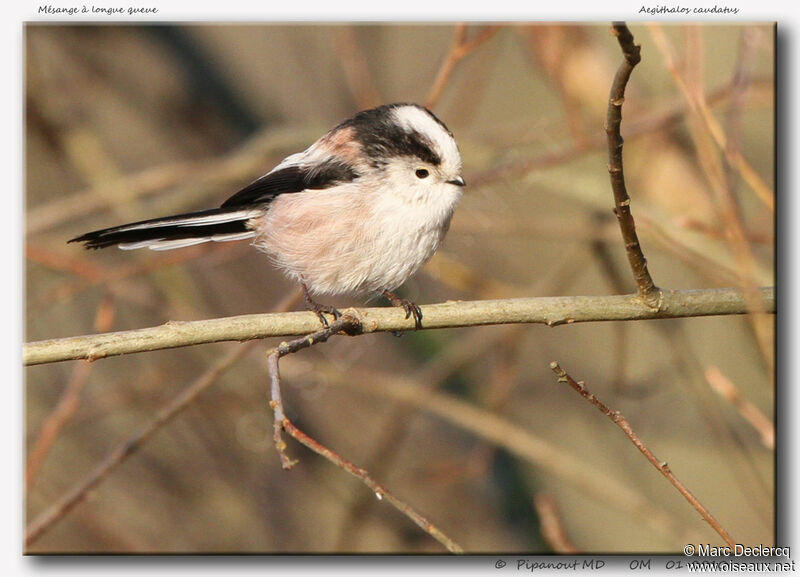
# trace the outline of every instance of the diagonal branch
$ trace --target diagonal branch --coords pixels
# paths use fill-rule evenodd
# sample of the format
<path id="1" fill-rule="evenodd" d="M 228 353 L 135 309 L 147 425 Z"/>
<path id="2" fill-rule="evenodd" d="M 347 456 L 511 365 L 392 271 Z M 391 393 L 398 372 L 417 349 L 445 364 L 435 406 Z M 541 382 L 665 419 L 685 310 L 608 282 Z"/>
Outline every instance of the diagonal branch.
<path id="1" fill-rule="evenodd" d="M 646 304 L 655 308 L 660 308 L 661 292 L 655 284 L 647 268 L 647 262 L 641 248 L 630 208 L 630 199 L 626 187 L 623 169 L 623 159 L 622 155 L 623 141 L 620 130 L 622 118 L 622 107 L 625 97 L 625 89 L 633 69 L 641 60 L 639 45 L 634 44 L 634 39 L 625 23 L 615 23 L 612 27 L 612 32 L 617 38 L 623 53 L 624 59 L 617 71 L 610 92 L 606 123 L 609 158 L 608 168 L 615 201 L 615 213 L 619 222 L 628 257 L 638 289 L 639 295 Z"/>
<path id="2" fill-rule="evenodd" d="M 660 473 L 666 477 L 669 481 L 700 514 L 705 521 L 715 530 L 730 547 L 734 547 L 736 543 L 727 532 L 711 514 L 697 499 L 677 478 L 672 472 L 666 462 L 658 460 L 631 428 L 629 423 L 621 413 L 611 409 L 585 388 L 584 382 L 577 382 L 556 362 L 552 362 L 549 367 L 556 373 L 559 382 L 565 382 L 608 417 L 620 428 L 637 448 Z"/>

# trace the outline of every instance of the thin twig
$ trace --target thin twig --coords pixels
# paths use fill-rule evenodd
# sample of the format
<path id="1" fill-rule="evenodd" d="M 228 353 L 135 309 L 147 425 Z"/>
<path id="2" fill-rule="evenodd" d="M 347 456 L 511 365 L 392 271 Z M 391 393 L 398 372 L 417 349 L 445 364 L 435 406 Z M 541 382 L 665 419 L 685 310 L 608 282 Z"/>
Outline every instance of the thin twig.
<path id="1" fill-rule="evenodd" d="M 340 332 L 352 335 L 361 332 L 362 323 L 356 312 L 349 309 L 345 314 L 324 328 L 288 342 L 282 342 L 268 353 L 268 363 L 270 382 L 270 405 L 274 413 L 274 439 L 283 469 L 289 470 L 297 461 L 288 458 L 285 453 L 286 446 L 281 437 L 281 430 L 286 420 L 280 390 L 279 358 L 319 343 L 325 342 L 332 336 Z"/>
<path id="2" fill-rule="evenodd" d="M 463 549 L 428 520 L 403 501 L 399 499 L 374 480 L 365 469 L 357 466 L 309 436 L 293 424 L 285 415 L 280 390 L 279 358 L 319 343 L 325 342 L 333 335 L 342 332 L 350 335 L 360 333 L 362 322 L 352 311 L 346 311 L 343 315 L 324 329 L 303 337 L 282 343 L 268 354 L 270 382 L 270 405 L 274 413 L 274 439 L 282 467 L 288 471 L 297 461 L 289 458 L 285 452 L 286 446 L 281 437 L 281 431 L 285 431 L 296 440 L 335 465 L 358 479 L 372 491 L 378 499 L 387 501 L 426 532 L 446 547 L 448 551 L 455 553 L 463 553 Z"/>
<path id="3" fill-rule="evenodd" d="M 490 26 L 485 28 L 471 40 L 466 39 L 467 24 L 460 23 L 456 25 L 450 50 L 441 66 L 431 89 L 425 101 L 425 107 L 432 108 L 436 106 L 451 75 L 457 63 L 472 51 L 490 38 L 500 29 L 496 26 Z"/>
<path id="4" fill-rule="evenodd" d="M 399 511 L 408 517 L 423 530 L 445 546 L 447 550 L 453 553 L 464 553 L 463 548 L 457 544 L 432 523 L 371 478 L 365 470 L 344 459 L 317 442 L 295 427 L 289 419 L 284 419 L 283 429 L 299 442 L 334 464 L 357 478 L 375 493 L 377 499 L 387 501 Z"/>
<path id="5" fill-rule="evenodd" d="M 741 292 L 736 289 L 666 290 L 662 296 L 661 308 L 656 310 L 644 305 L 637 295 L 547 297 L 451 302 L 423 306 L 424 329 L 524 323 L 539 323 L 554 326 L 584 322 L 636 320 L 743 314 L 749 312 Z M 276 336 L 296 336 L 310 333 L 319 326 L 319 318 L 312 312 L 291 312 L 247 315 L 198 321 L 168 322 L 162 326 L 111 333 L 54 339 L 24 344 L 23 352 L 24 365 L 32 365 L 78 359 L 95 360 L 112 356 L 223 341 L 241 341 Z M 403 310 L 395 307 L 359 309 L 365 333 L 410 330 L 414 328 L 414 319 L 406 319 Z M 775 309 L 774 288 L 761 288 L 760 294 L 764 312 L 773 313 Z"/>
<path id="6" fill-rule="evenodd" d="M 558 377 L 558 381 L 566 383 L 613 421 L 626 435 L 637 448 L 660 473 L 666 477 L 669 481 L 700 514 L 703 518 L 720 536 L 732 549 L 737 543 L 710 513 L 682 483 L 674 475 L 665 461 L 659 461 L 656 457 L 644 444 L 632 429 L 623 415 L 618 411 L 613 411 L 590 392 L 586 388 L 583 382 L 577 382 L 561 368 L 557 362 L 553 362 L 549 365 Z"/>
<path id="7" fill-rule="evenodd" d="M 611 29 L 617 38 L 623 53 L 624 58 L 616 73 L 610 92 L 607 112 L 606 131 L 608 142 L 609 161 L 608 168 L 615 200 L 615 213 L 618 218 L 629 261 L 636 281 L 640 296 L 645 303 L 654 308 L 660 308 L 661 292 L 656 286 L 647 268 L 647 262 L 639 242 L 630 208 L 630 199 L 626 187 L 623 169 L 623 159 L 622 155 L 623 141 L 620 131 L 622 116 L 622 107 L 625 96 L 625 89 L 633 69 L 641 60 L 639 45 L 634 44 L 634 39 L 625 23 L 615 23 Z"/>

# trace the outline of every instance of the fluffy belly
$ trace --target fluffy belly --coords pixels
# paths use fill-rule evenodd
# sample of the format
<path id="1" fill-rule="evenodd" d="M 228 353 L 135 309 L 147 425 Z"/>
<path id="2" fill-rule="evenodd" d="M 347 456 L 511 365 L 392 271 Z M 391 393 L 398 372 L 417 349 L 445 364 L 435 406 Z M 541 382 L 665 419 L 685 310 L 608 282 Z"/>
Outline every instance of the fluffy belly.
<path id="1" fill-rule="evenodd" d="M 360 293 L 393 289 L 400 285 L 434 254 L 446 232 L 452 211 L 448 212 L 438 219 L 423 210 L 410 209 L 383 216 L 365 203 L 361 194 L 347 198 L 340 192 L 336 195 L 327 195 L 314 192 L 284 195 L 275 199 L 266 214 L 250 224 L 258 232 L 254 244 L 269 255 L 273 262 L 289 276 L 307 285 L 310 291 L 317 294 Z"/>

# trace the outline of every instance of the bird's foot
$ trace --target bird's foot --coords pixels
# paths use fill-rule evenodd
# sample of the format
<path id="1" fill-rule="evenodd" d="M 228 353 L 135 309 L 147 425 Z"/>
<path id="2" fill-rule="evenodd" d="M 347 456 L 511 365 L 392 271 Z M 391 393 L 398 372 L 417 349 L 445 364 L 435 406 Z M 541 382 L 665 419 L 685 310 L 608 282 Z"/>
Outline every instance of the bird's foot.
<path id="1" fill-rule="evenodd" d="M 341 317 L 341 313 L 339 310 L 332 306 L 319 303 L 313 300 L 305 283 L 302 283 L 304 302 L 307 310 L 313 311 L 318 317 L 324 328 L 329 328 L 329 323 L 324 315 L 329 314 L 333 316 L 334 321 L 339 319 Z"/>
<path id="2" fill-rule="evenodd" d="M 422 329 L 422 318 L 423 316 L 420 307 L 413 302 L 399 297 L 390 291 L 385 289 L 381 294 L 389 300 L 393 306 L 402 307 L 406 313 L 405 318 L 407 319 L 413 315 L 415 326 L 415 330 Z"/>

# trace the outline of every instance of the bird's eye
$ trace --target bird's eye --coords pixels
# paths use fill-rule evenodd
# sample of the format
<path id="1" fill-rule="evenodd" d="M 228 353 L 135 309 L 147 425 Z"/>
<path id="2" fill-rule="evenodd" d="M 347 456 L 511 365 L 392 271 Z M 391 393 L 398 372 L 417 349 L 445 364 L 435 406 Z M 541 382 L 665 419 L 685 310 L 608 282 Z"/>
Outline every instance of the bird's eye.
<path id="1" fill-rule="evenodd" d="M 428 177 L 430 172 L 426 169 L 424 168 L 420 168 L 415 171 L 415 175 L 420 179 L 424 179 Z"/>

